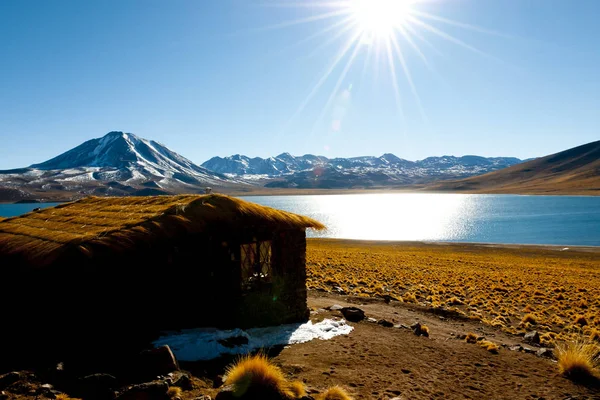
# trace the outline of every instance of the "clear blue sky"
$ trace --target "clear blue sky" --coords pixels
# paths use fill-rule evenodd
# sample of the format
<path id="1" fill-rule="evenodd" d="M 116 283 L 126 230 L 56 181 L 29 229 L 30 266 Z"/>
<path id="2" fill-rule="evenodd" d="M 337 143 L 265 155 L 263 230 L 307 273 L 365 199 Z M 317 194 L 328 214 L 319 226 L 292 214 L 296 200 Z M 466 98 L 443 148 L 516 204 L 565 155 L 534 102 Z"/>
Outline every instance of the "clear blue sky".
<path id="1" fill-rule="evenodd" d="M 368 55 L 368 41 L 362 41 L 328 108 L 325 107 L 350 57 L 349 52 L 299 113 L 299 108 L 353 31 L 336 38 L 333 29 L 311 40 L 311 36 L 343 19 L 339 16 L 275 28 L 287 21 L 303 19 L 333 10 L 325 7 L 277 7 L 273 1 L 235 0 L 156 1 L 152 0 L 55 1 L 1 0 L 0 5 L 0 169 L 22 167 L 51 158 L 79 144 L 117 129 L 158 141 L 199 164 L 216 155 L 224 156 L 236 153 L 264 157 L 286 152 L 297 155 L 309 153 L 343 157 L 392 153 L 412 161 L 436 154 L 536 157 L 600 139 L 600 0 L 430 0 L 414 5 L 413 9 L 501 33 L 496 35 L 428 19 L 422 20 L 484 53 L 487 57 L 414 24 L 415 32 L 429 43 L 413 36 L 431 69 L 405 39 L 398 39 L 422 106 L 423 116 L 397 58 L 395 63 L 404 119 L 399 114 L 389 66 L 383 57 L 377 65 Z"/>

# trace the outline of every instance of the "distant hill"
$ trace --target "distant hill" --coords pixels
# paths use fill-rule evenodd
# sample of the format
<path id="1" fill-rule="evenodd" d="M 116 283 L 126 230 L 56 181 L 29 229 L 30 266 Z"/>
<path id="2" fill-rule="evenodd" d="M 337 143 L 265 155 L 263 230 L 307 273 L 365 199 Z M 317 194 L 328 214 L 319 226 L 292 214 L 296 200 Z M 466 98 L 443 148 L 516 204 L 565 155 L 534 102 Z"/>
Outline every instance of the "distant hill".
<path id="1" fill-rule="evenodd" d="M 135 195 L 147 195 L 181 193 L 203 193 L 206 186 L 215 187 L 244 187 L 248 185 L 197 165 L 158 142 L 144 139 L 130 133 L 113 131 L 100 138 L 92 139 L 60 155 L 42 163 L 34 164 L 27 168 L 0 171 L 0 201 L 17 201 L 25 199 L 64 200 L 90 195 L 110 196 Z"/>
<path id="2" fill-rule="evenodd" d="M 440 182 L 424 188 L 434 190 L 485 193 L 512 193 L 535 194 L 567 194 L 600 195 L 600 140 L 590 143 L 493 172 L 460 180 Z"/>
<path id="3" fill-rule="evenodd" d="M 386 187 L 397 187 L 443 179 L 453 179 L 485 173 L 503 168 L 522 162 L 522 160 L 512 157 L 499 157 L 487 158 L 473 155 L 458 157 L 452 156 L 430 157 L 417 161 L 406 160 L 389 153 L 378 156 L 368 156 L 345 158 L 330 158 L 308 154 L 301 156 L 293 156 L 287 152 L 274 157 L 264 158 L 257 157 L 253 158 L 238 154 L 227 157 L 214 157 L 202 164 L 204 168 L 271 188 L 303 188 L 336 189 Z"/>

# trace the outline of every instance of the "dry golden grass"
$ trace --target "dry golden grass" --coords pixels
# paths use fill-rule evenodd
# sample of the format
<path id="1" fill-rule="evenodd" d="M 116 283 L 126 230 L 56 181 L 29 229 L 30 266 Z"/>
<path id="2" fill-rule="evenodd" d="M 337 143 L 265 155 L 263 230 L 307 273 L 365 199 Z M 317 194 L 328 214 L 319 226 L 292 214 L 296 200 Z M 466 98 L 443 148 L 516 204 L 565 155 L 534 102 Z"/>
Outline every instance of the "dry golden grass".
<path id="1" fill-rule="evenodd" d="M 62 393 L 58 394 L 57 394 L 55 398 L 57 400 L 80 400 L 82 399 L 70 397 L 69 395 Z"/>
<path id="2" fill-rule="evenodd" d="M 600 381 L 600 371 L 597 370 L 600 366 L 600 347 L 592 343 L 579 340 L 572 342 L 565 342 L 556 344 L 555 352 L 558 360 L 558 364 L 559 372 L 570 379 L 583 382 L 596 381 Z"/>
<path id="3" fill-rule="evenodd" d="M 317 396 L 317 400 L 352 400 L 352 398 L 342 387 L 338 386 L 334 386 L 329 388 L 323 393 Z"/>
<path id="4" fill-rule="evenodd" d="M 555 342 L 572 340 L 580 335 L 595 336 L 593 329 L 600 330 L 600 253 L 591 251 L 545 249 L 525 246 L 516 248 L 469 245 L 443 245 L 411 243 L 396 243 L 309 239 L 307 249 L 308 289 L 320 288 L 329 291 L 337 286 L 350 295 L 365 297 L 380 297 L 386 295 L 408 303 L 414 303 L 429 307 L 442 307 L 464 316 L 499 328 L 508 333 L 517 335 L 533 329 L 539 331 L 546 346 Z"/>
<path id="5" fill-rule="evenodd" d="M 243 357 L 235 363 L 227 368 L 224 378 L 225 385 L 233 385 L 233 393 L 235 397 L 260 398 L 295 399 L 303 397 L 306 393 L 303 383 L 298 381 L 288 382 L 280 368 L 272 363 L 266 355 L 260 354 L 252 356 L 250 355 Z"/>
<path id="6" fill-rule="evenodd" d="M 281 392 L 287 389 L 287 382 L 283 373 L 280 368 L 271 363 L 266 355 L 258 354 L 260 355 L 248 356 L 244 357 L 227 369 L 224 379 L 224 384 L 233 386 L 233 392 L 236 397 L 244 396 L 248 391 L 254 390 L 262 392 L 265 391 L 273 393 Z"/>
<path id="7" fill-rule="evenodd" d="M 182 389 L 180 387 L 172 386 L 168 388 L 167 394 L 170 399 L 180 398 L 182 393 Z"/>
<path id="8" fill-rule="evenodd" d="M 465 341 L 468 343 L 476 343 L 478 338 L 479 337 L 475 334 L 471 332 L 469 332 L 466 336 Z"/>
<path id="9" fill-rule="evenodd" d="M 498 354 L 499 348 L 500 347 L 496 344 L 492 342 L 485 340 L 481 340 L 479 343 L 479 345 L 491 353 L 496 354 Z"/>
<path id="10" fill-rule="evenodd" d="M 304 384 L 300 381 L 294 381 L 289 384 L 288 391 L 292 393 L 295 397 L 296 398 L 300 398 L 305 396 L 306 394 L 305 388 Z"/>

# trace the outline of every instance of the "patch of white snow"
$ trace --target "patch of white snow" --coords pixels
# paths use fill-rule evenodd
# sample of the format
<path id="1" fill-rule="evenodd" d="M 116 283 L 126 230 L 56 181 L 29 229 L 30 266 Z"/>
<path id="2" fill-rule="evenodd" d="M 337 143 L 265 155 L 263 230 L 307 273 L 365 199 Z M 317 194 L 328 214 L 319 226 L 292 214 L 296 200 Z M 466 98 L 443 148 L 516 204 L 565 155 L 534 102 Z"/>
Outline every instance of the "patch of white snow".
<path id="1" fill-rule="evenodd" d="M 303 324 L 290 324 L 261 328 L 221 330 L 213 328 L 206 328 L 190 329 L 164 336 L 152 343 L 156 346 L 168 345 L 179 360 L 188 361 L 210 360 L 225 354 L 245 354 L 258 349 L 265 349 L 277 345 L 287 345 L 307 342 L 314 339 L 327 340 L 340 335 L 347 335 L 354 329 L 344 320 L 326 319 L 315 324 L 310 321 Z M 235 346 L 226 346 L 222 344 L 225 339 L 243 337 L 247 339 L 247 344 L 242 344 Z"/>

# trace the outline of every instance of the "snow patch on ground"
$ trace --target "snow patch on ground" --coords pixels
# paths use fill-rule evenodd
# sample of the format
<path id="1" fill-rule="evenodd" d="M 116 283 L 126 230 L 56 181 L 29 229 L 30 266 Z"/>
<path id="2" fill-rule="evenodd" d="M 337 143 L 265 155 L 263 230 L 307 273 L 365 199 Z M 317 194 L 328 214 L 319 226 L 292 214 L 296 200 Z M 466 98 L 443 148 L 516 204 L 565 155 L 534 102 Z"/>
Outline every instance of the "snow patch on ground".
<path id="1" fill-rule="evenodd" d="M 183 330 L 179 332 L 163 336 L 153 343 L 156 347 L 168 344 L 178 360 L 187 361 L 209 360 L 225 354 L 245 354 L 255 350 L 269 348 L 276 345 L 287 345 L 307 342 L 314 339 L 328 340 L 336 336 L 349 334 L 353 329 L 345 320 L 338 320 L 326 319 L 315 324 L 310 321 L 304 324 L 290 324 L 261 328 L 222 330 L 214 328 L 203 328 Z M 222 344 L 228 339 L 241 337 L 247 339 L 247 343 L 234 346 Z"/>

